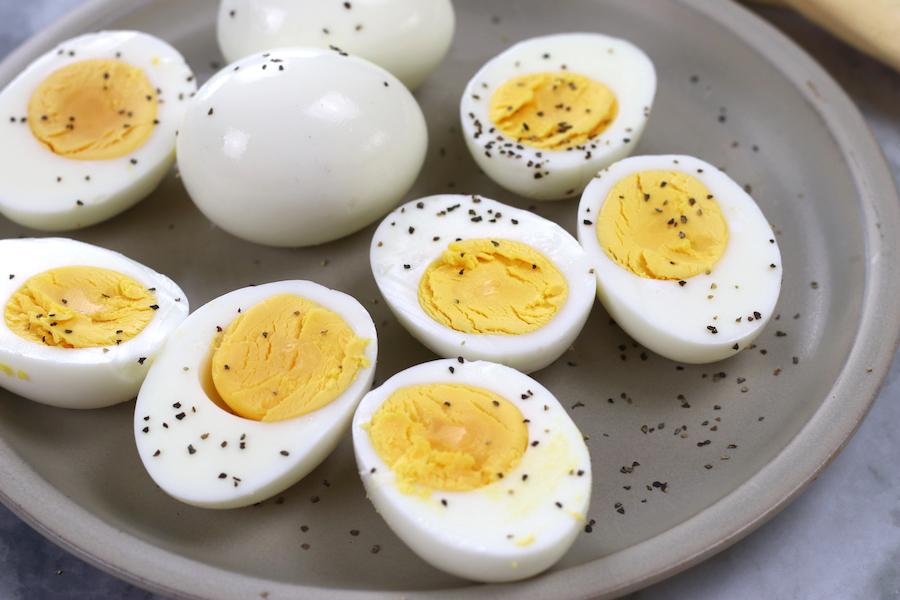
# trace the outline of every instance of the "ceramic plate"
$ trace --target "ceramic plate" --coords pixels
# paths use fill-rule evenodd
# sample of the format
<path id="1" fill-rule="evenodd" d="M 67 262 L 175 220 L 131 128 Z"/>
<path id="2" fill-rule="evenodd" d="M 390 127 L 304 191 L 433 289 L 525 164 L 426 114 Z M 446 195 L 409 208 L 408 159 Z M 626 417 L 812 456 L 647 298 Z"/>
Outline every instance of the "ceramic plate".
<path id="1" fill-rule="evenodd" d="M 824 71 L 782 35 L 737 5 L 716 0 L 587 0 L 547 1 L 456 0 L 457 34 L 449 56 L 416 94 L 428 121 L 430 143 L 425 168 L 407 199 L 443 192 L 476 193 L 537 212 L 573 231 L 577 201 L 537 204 L 502 191 L 477 170 L 458 131 L 458 102 L 465 83 L 484 61 L 520 39 L 556 32 L 590 30 L 627 38 L 643 48 L 654 61 L 660 78 L 656 102 L 638 154 L 693 154 L 722 168 L 753 195 L 772 224 L 783 254 L 784 284 L 776 313 L 752 349 L 713 366 L 677 365 L 634 344 L 596 303 L 584 331 L 563 358 L 534 376 L 559 397 L 588 440 L 595 472 L 589 527 L 554 569 L 534 579 L 507 585 L 481 586 L 446 575 L 421 561 L 394 536 L 368 502 L 357 474 L 348 435 L 333 455 L 299 484 L 258 506 L 226 511 L 202 510 L 178 503 L 159 490 L 144 471 L 131 434 L 132 403 L 94 411 L 54 409 L 0 394 L 0 490 L 4 503 L 50 538 L 99 567 L 146 588 L 178 598 L 415 598 L 419 597 L 528 598 L 611 597 L 659 580 L 710 556 L 750 532 L 796 497 L 836 455 L 863 420 L 891 364 L 900 326 L 896 257 L 900 228 L 897 194 L 881 154 L 854 106 Z M 309 279 L 354 295 L 369 308 L 380 334 L 377 381 L 434 356 L 403 330 L 382 301 L 369 271 L 367 253 L 374 225 L 340 241 L 309 249 L 275 249 L 242 242 L 213 227 L 194 207 L 174 172 L 150 198 L 107 223 L 71 233 L 71 237 L 117 250 L 171 277 L 183 287 L 194 307 L 237 287 L 287 278 Z M 178 46 L 202 81 L 222 66 L 214 31 L 217 2 L 93 0 L 32 39 L 0 65 L 0 84 L 5 84 L 32 59 L 65 38 L 100 28 L 140 28 Z M 43 235 L 2 221 L 1 237 Z"/>

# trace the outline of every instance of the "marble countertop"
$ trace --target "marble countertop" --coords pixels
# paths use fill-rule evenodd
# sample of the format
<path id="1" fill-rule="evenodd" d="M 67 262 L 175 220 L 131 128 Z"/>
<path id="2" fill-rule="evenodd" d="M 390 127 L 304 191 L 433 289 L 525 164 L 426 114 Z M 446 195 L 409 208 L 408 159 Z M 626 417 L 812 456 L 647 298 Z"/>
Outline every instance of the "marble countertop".
<path id="1" fill-rule="evenodd" d="M 753 533 L 712 558 L 680 574 L 628 596 L 630 600 L 682 598 L 732 600 L 766 598 L 900 599 L 900 427 L 900 361 L 895 360 L 882 392 L 862 427 L 828 469 L 793 503 Z M 91 566 L 48 541 L 4 507 L 0 505 L 0 600 L 81 599 L 163 599 L 159 596 L 122 581 Z M 791 38 L 823 65 L 860 108 L 885 155 L 895 179 L 900 186 L 900 74 L 849 47 L 793 13 L 779 9 L 757 8 L 756 12 Z M 0 58 L 4 57 L 30 36 L 85 0 L 31 0 L 27 3 L 0 1 Z"/>

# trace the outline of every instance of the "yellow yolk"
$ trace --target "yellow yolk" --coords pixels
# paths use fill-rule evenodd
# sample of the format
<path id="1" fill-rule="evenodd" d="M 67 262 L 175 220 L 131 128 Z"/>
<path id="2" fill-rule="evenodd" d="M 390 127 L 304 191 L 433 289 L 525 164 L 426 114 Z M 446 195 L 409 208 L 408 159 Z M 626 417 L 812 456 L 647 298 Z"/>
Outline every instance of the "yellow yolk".
<path id="1" fill-rule="evenodd" d="M 638 276 L 663 280 L 682 280 L 704 272 L 710 272 L 725 251 L 728 241 L 728 230 L 719 205 L 704 185 L 695 178 L 684 173 L 663 171 L 645 171 L 625 177 L 615 185 L 602 206 L 596 227 L 599 243 L 609 258 Z"/>
<path id="2" fill-rule="evenodd" d="M 558 150 L 580 146 L 602 133 L 616 118 L 618 107 L 615 95 L 604 85 L 582 75 L 564 72 L 552 73 L 545 72 L 526 75 L 506 81 L 492 95 L 489 108 L 490 119 L 502 133 L 520 142 L 539 149 Z"/>
<path id="3" fill-rule="evenodd" d="M 373 416 L 368 431 L 375 450 L 397 475 L 398 488 L 407 493 L 426 490 L 468 491 L 487 485 L 503 477 L 520 463 L 528 442 L 528 432 L 522 414 L 515 405 L 491 391 L 464 385 L 450 384 L 425 384 L 406 387 L 394 392 L 379 408 Z"/>
<path id="4" fill-rule="evenodd" d="M 140 333 L 153 317 L 157 308 L 152 292 L 126 275 L 110 270 L 96 267 L 74 266 L 54 269 L 33 276 L 14 294 L 5 307 L 5 321 L 12 332 L 29 341 L 67 348 L 83 348 L 109 346 L 128 341 Z"/>
<path id="5" fill-rule="evenodd" d="M 116 158 L 129 154 L 144 144 L 152 132 L 157 113 L 157 101 L 155 92 L 141 69 L 116 60 L 106 59 L 92 59 L 71 64 L 56 71 L 41 82 L 32 96 L 28 108 L 28 122 L 35 137 L 48 149 L 61 156 L 79 160 L 100 160 Z"/>
<path id="6" fill-rule="evenodd" d="M 526 537 L 521 539 L 516 540 L 515 544 L 520 547 L 525 547 L 534 543 L 535 539 L 534 534 L 531 534 Z"/>
<path id="7" fill-rule="evenodd" d="M 549 260 L 536 250 L 521 243 L 505 240 L 475 239 L 451 243 L 440 259 L 430 265 L 420 280 L 418 294 L 421 308 L 437 322 L 464 333 L 494 334 L 523 334 L 537 330 L 551 320 L 566 301 L 568 288 L 565 278 Z"/>
<path id="8" fill-rule="evenodd" d="M 337 314 L 309 300 L 290 294 L 281 294 L 269 298 L 246 311 L 228 326 L 217 340 L 218 346 L 214 351 L 211 362 L 212 381 L 219 396 L 238 416 L 261 421 L 278 421 L 308 414 L 325 406 L 345 391 L 354 380 L 359 369 L 369 365 L 369 361 L 362 353 L 370 340 L 357 337 L 347 323 Z"/>

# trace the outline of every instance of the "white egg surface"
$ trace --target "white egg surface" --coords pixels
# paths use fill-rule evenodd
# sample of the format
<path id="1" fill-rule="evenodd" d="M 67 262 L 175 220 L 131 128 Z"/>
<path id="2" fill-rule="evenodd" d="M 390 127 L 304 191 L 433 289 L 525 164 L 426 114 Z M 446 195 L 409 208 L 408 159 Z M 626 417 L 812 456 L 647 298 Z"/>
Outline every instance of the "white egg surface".
<path id="1" fill-rule="evenodd" d="M 749 194 L 718 168 L 694 157 L 681 155 L 633 156 L 602 171 L 585 189 L 578 210 L 578 238 L 593 262 L 598 284 L 598 297 L 613 319 L 632 337 L 647 348 L 667 358 L 686 363 L 706 363 L 729 358 L 748 346 L 772 317 L 781 288 L 782 260 L 773 230 L 760 209 Z M 694 276 L 664 280 L 639 276 L 616 263 L 605 252 L 598 239 L 598 215 L 617 183 L 627 177 L 653 171 L 689 175 L 704 185 L 721 210 L 728 232 L 727 244 L 721 257 L 711 268 Z M 671 236 L 678 237 L 678 224 L 702 218 L 692 201 L 681 218 L 667 214 L 669 191 L 664 186 L 646 194 L 646 203 L 664 219 L 672 218 Z"/>
<path id="2" fill-rule="evenodd" d="M 486 582 L 511 581 L 530 577 L 550 567 L 568 550 L 584 523 L 591 492 L 591 468 L 589 454 L 581 433 L 552 393 L 531 378 L 511 368 L 489 362 L 443 359 L 417 365 L 396 374 L 364 398 L 354 416 L 352 430 L 357 465 L 370 500 L 395 533 L 413 550 L 432 566 L 461 577 Z M 493 482 L 470 491 L 422 490 L 410 493 L 401 491 L 396 475 L 376 451 L 369 434 L 373 418 L 380 406 L 399 390 L 411 386 L 436 384 L 464 385 L 493 392 L 517 407 L 527 424 L 527 443 L 519 465 Z M 478 446 L 491 440 L 462 439 Z M 462 432 L 463 438 L 477 434 Z"/>
<path id="3" fill-rule="evenodd" d="M 194 203 L 215 225 L 243 239 L 272 246 L 306 246 L 324 243 L 353 233 L 387 213 L 411 187 L 423 163 L 427 146 L 425 118 L 413 96 L 393 75 L 366 60 L 337 51 L 312 48 L 286 48 L 247 57 L 223 69 L 206 82 L 194 98 L 179 130 L 177 149 L 181 177 Z"/>
<path id="4" fill-rule="evenodd" d="M 596 33 L 566 33 L 528 39 L 515 44 L 486 63 L 467 84 L 460 103 L 462 129 L 467 146 L 479 167 L 496 183 L 517 194 L 539 200 L 555 200 L 578 195 L 599 170 L 631 154 L 645 127 L 656 91 L 656 74 L 653 64 L 644 52 L 628 41 Z M 514 84 L 525 92 L 506 95 L 501 107 L 504 119 L 509 118 L 508 130 L 504 131 L 492 118 L 492 100 L 503 84 L 517 78 L 547 73 L 547 83 L 544 90 L 529 88 L 521 81 Z M 591 89 L 602 83 L 613 98 L 608 117 L 601 117 L 603 97 L 588 95 L 589 84 Z M 548 147 L 533 147 L 528 140 L 539 137 Z M 546 129 L 539 134 L 537 124 L 540 120 Z"/>
<path id="5" fill-rule="evenodd" d="M 410 333 L 435 353 L 446 358 L 462 356 L 469 360 L 488 360 L 530 372 L 546 367 L 562 355 L 579 334 L 587 319 L 596 293 L 596 280 L 588 257 L 576 240 L 560 226 L 533 213 L 475 195 L 446 195 L 432 196 L 409 202 L 396 209 L 385 218 L 375 232 L 370 251 L 371 268 L 377 285 L 395 316 Z M 529 312 L 533 305 L 544 304 L 549 291 L 537 287 L 520 306 L 504 306 L 506 278 L 487 279 L 475 289 L 467 289 L 464 283 L 467 273 L 460 273 L 459 296 L 451 298 L 452 307 L 446 302 L 437 309 L 447 311 L 461 309 L 469 312 L 458 317 L 465 325 L 473 317 L 487 321 L 479 332 L 470 332 L 438 321 L 424 310 L 419 295 L 419 286 L 432 263 L 448 252 L 449 245 L 459 240 L 487 240 L 500 251 L 507 246 L 506 241 L 518 242 L 540 253 L 562 276 L 569 290 L 564 302 L 546 323 L 527 332 L 519 333 L 520 323 L 507 332 L 492 332 L 491 313 Z M 484 304 L 494 297 L 502 299 L 492 307 Z M 527 262 L 525 272 L 538 268 Z M 510 279 L 519 280 L 515 273 Z"/>
<path id="6" fill-rule="evenodd" d="M 124 274 L 153 292 L 152 318 L 138 335 L 119 344 L 93 347 L 64 347 L 50 346 L 23 338 L 11 329 L 6 318 L 0 320 L 0 386 L 23 397 L 48 405 L 69 408 L 100 408 L 132 399 L 137 393 L 155 357 L 165 341 L 189 313 L 188 300 L 178 285 L 165 276 L 116 252 L 69 239 L 45 238 L 41 239 L 0 239 L 0 263 L 5 274 L 0 283 L 0 298 L 5 309 L 20 288 L 32 277 L 60 267 L 98 267 Z M 22 315 L 36 328 L 42 324 L 63 329 L 80 309 L 75 307 L 72 314 L 46 315 L 35 313 Z M 74 288 L 66 292 L 73 304 L 85 295 Z"/>
<path id="7" fill-rule="evenodd" d="M 88 226 L 118 215 L 151 193 L 173 166 L 176 130 L 197 84 L 191 70 L 178 50 L 156 37 L 136 31 L 102 31 L 67 40 L 34 61 L 0 93 L 0 112 L 3 116 L 0 128 L 0 213 L 20 225 L 47 231 L 69 230 Z M 54 74 L 61 77 L 49 84 L 48 102 L 38 102 L 36 90 Z M 36 126 L 47 127 L 42 142 L 31 130 Z M 124 72 L 137 67 L 144 77 L 138 85 L 136 72 Z M 97 159 L 110 149 L 115 156 Z"/>
<path id="8" fill-rule="evenodd" d="M 349 427 L 352 415 L 360 400 L 372 385 L 377 354 L 376 331 L 368 312 L 352 297 L 309 281 L 282 281 L 236 290 L 213 300 L 194 312 L 173 335 L 153 365 L 137 399 L 134 420 L 135 438 L 140 456 L 150 476 L 166 492 L 182 502 L 206 508 L 231 508 L 245 506 L 261 501 L 293 485 L 316 467 L 334 448 Z M 224 330 L 243 311 L 278 294 L 293 294 L 314 302 L 339 315 L 357 336 L 369 340 L 364 352 L 369 364 L 361 368 L 344 392 L 324 407 L 299 417 L 273 422 L 264 422 L 241 417 L 221 407 L 208 396 L 211 346 L 220 328 Z"/>
<path id="9" fill-rule="evenodd" d="M 420 85 L 439 64 L 448 51 L 453 35 L 455 23 L 454 12 L 450 0 L 355 0 L 350 2 L 310 0 L 221 0 L 217 22 L 217 39 L 223 55 L 229 63 L 269 49 L 291 46 L 337 47 L 344 51 L 364 58 L 390 71 L 411 90 Z"/>

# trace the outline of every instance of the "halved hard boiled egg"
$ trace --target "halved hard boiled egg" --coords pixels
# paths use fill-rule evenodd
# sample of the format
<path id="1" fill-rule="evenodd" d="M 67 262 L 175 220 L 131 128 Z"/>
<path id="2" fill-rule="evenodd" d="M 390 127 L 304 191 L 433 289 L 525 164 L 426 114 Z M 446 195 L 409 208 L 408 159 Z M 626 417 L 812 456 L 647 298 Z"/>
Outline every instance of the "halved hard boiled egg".
<path id="1" fill-rule="evenodd" d="M 207 508 L 231 508 L 254 504 L 293 485 L 318 465 L 332 451 L 349 426 L 352 413 L 373 382 L 377 352 L 376 332 L 369 314 L 353 297 L 308 281 L 282 281 L 236 290 L 209 302 L 192 314 L 172 336 L 149 372 L 136 402 L 134 425 L 138 452 L 149 474 L 165 492 L 186 503 Z"/>
<path id="2" fill-rule="evenodd" d="M 596 33 L 565 33 L 534 38 L 519 42 L 490 60 L 474 75 L 465 88 L 460 105 L 462 128 L 466 143 L 478 166 L 495 182 L 516 194 L 539 200 L 555 200 L 578 195 L 599 170 L 629 155 L 639 140 L 650 112 L 656 89 L 656 74 L 652 63 L 644 52 L 628 41 Z"/>
<path id="3" fill-rule="evenodd" d="M 533 379 L 509 367 L 486 362 L 446 359 L 420 364 L 395 375 L 364 397 L 353 419 L 352 434 L 359 471 L 371 502 L 395 533 L 423 559 L 438 568 L 458 576 L 485 582 L 501 582 L 528 578 L 550 567 L 568 550 L 583 525 L 591 494 L 591 461 L 581 433 L 553 395 Z"/>
<path id="4" fill-rule="evenodd" d="M 0 211 L 12 221 L 34 229 L 57 231 L 85 227 L 116 216 L 151 193 L 173 166 L 176 131 L 197 82 L 181 54 L 169 44 L 153 36 L 135 31 L 105 31 L 83 35 L 66 41 L 33 62 L 0 93 Z"/>
<path id="5" fill-rule="evenodd" d="M 475 195 L 435 195 L 406 203 L 389 214 L 376 230 L 369 253 L 374 279 L 395 316 L 408 331 L 439 356 L 498 362 L 529 373 L 547 366 L 557 359 L 579 335 L 593 304 L 597 284 L 588 258 L 577 241 L 560 226 L 530 212 Z"/>
<path id="6" fill-rule="evenodd" d="M 772 317 L 781 287 L 782 273 L 781 255 L 771 226 L 754 200 L 721 170 L 695 157 L 679 155 L 629 157 L 602 171 L 585 189 L 578 210 L 578 238 L 592 260 L 597 279 L 599 299 L 615 321 L 639 343 L 665 357 L 687 363 L 707 363 L 730 357 L 748 346 Z"/>
<path id="7" fill-rule="evenodd" d="M 69 239 L 0 239 L 0 267 L 5 275 L 0 280 L 0 292 L 4 313 L 0 328 L 0 386 L 26 398 L 45 404 L 68 408 L 99 408 L 132 399 L 136 394 L 149 368 L 164 342 L 189 313 L 188 301 L 181 289 L 167 277 L 116 252 Z"/>

